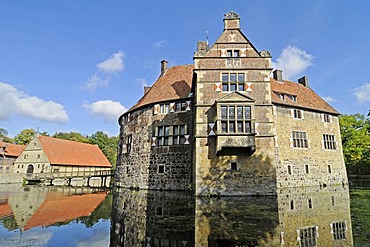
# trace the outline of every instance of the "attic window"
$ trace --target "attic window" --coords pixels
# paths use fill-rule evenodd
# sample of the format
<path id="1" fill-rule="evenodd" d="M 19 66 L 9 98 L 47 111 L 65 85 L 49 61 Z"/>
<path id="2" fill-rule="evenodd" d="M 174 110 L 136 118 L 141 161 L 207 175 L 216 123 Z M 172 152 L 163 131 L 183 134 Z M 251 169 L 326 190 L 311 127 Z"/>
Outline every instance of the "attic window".
<path id="1" fill-rule="evenodd" d="M 292 101 L 295 102 L 297 102 L 297 96 L 293 95 L 290 96 Z"/>
<path id="2" fill-rule="evenodd" d="M 280 99 L 285 100 L 285 94 L 279 94 Z"/>
<path id="3" fill-rule="evenodd" d="M 240 55 L 240 51 L 238 50 L 227 50 L 227 57 L 239 57 Z"/>

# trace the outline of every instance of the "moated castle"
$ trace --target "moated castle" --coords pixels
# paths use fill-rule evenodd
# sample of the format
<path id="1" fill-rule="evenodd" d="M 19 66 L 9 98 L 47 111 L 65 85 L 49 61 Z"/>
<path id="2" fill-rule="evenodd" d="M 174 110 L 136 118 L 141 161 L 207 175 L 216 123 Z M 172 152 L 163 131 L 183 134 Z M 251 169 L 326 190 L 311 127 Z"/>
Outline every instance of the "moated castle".
<path id="1" fill-rule="evenodd" d="M 314 92 L 309 86 L 308 80 L 305 76 L 294 82 L 283 80 L 281 70 L 273 71 L 270 52 L 266 51 L 259 52 L 242 32 L 238 14 L 231 12 L 224 16 L 224 32 L 210 48 L 207 42 L 199 42 L 193 58 L 194 64 L 169 67 L 166 61 L 161 61 L 161 74 L 153 86 L 145 88 L 144 96 L 133 106 L 119 118 L 120 130 L 119 150 L 115 180 L 115 186 L 133 188 L 164 190 L 183 190 L 194 189 L 196 196 L 253 195 L 265 195 L 276 194 L 276 189 L 289 187 L 342 185 L 348 183 L 346 171 L 343 158 L 338 119 L 339 113 Z"/>

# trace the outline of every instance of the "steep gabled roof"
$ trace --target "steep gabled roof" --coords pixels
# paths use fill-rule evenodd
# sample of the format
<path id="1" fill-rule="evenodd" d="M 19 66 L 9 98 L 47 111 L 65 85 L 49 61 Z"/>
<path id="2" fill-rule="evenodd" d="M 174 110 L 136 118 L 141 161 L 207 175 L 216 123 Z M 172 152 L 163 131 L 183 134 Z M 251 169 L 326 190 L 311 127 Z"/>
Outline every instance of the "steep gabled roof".
<path id="1" fill-rule="evenodd" d="M 95 145 L 77 142 L 65 140 L 43 136 L 37 136 L 38 139 L 41 145 L 49 160 L 51 165 L 66 165 L 81 166 L 104 167 L 111 167 L 111 165 L 105 156 L 97 145 Z"/>
<path id="2" fill-rule="evenodd" d="M 3 150 L 1 150 L 5 147 L 4 155 L 7 156 L 17 157 L 21 154 L 25 147 L 25 145 L 18 145 L 4 142 L 0 142 L 0 152 L 1 154 Z"/>
<path id="3" fill-rule="evenodd" d="M 161 76 L 157 80 L 146 94 L 133 106 L 128 110 L 128 112 L 146 105 L 152 104 L 156 102 L 166 101 L 189 97 L 188 96 L 191 90 L 193 74 L 194 65 L 183 65 L 171 67 Z"/>
<path id="4" fill-rule="evenodd" d="M 272 78 L 270 78 L 272 94 L 272 103 L 277 104 L 291 106 L 300 108 L 304 108 L 317 111 L 330 113 L 333 114 L 338 115 L 341 114 L 337 111 L 326 102 L 310 88 L 306 87 L 301 84 L 285 80 L 283 82 L 279 82 Z M 292 101 L 289 97 L 285 97 L 285 100 L 281 99 L 278 94 L 292 95 L 296 97 L 296 102 Z"/>

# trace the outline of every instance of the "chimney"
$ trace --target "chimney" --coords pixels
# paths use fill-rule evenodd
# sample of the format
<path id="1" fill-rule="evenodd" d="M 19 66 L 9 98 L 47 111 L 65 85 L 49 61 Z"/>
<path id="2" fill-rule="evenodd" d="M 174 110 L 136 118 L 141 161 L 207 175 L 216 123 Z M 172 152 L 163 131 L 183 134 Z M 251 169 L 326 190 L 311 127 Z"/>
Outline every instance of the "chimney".
<path id="1" fill-rule="evenodd" d="M 208 50 L 208 45 L 207 43 L 209 42 L 205 41 L 201 41 L 197 42 L 197 53 L 200 55 L 204 56 Z"/>
<path id="2" fill-rule="evenodd" d="M 168 67 L 168 62 L 166 60 L 162 60 L 161 63 L 161 76 L 167 71 Z"/>
<path id="3" fill-rule="evenodd" d="M 232 11 L 229 11 L 231 12 L 225 14 L 224 17 L 224 30 L 231 29 L 240 29 L 240 19 L 238 14 Z"/>
<path id="4" fill-rule="evenodd" d="M 148 86 L 144 86 L 144 95 L 147 94 L 147 93 L 150 89 L 152 87 Z"/>
<path id="5" fill-rule="evenodd" d="M 303 76 L 303 77 L 298 79 L 298 83 L 299 83 L 306 87 L 309 87 L 308 77 L 307 76 Z"/>
<path id="6" fill-rule="evenodd" d="M 276 80 L 280 82 L 283 82 L 282 74 L 282 70 L 277 69 L 273 71 L 273 78 Z"/>

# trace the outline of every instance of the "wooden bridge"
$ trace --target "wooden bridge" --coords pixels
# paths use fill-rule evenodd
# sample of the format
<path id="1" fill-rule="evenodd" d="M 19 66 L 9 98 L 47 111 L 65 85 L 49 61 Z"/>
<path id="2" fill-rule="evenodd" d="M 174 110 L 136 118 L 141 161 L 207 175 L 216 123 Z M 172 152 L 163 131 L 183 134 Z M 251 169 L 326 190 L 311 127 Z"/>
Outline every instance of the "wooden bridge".
<path id="1" fill-rule="evenodd" d="M 25 179 L 26 179 L 27 184 L 35 184 L 48 181 L 50 182 L 50 185 L 53 185 L 53 181 L 56 179 L 62 179 L 66 181 L 68 186 L 71 186 L 72 179 L 78 178 L 87 179 L 87 186 L 90 186 L 90 179 L 93 178 L 100 178 L 101 182 L 100 187 L 110 187 L 106 185 L 108 176 L 109 177 L 113 177 L 115 171 L 113 170 L 103 170 L 101 171 L 80 171 L 62 172 L 38 173 L 28 173 Z"/>

